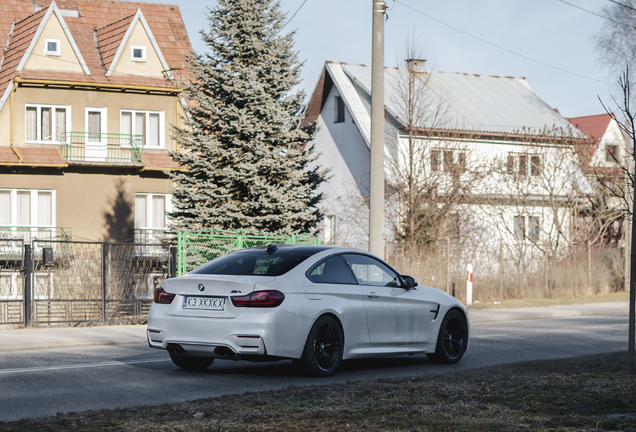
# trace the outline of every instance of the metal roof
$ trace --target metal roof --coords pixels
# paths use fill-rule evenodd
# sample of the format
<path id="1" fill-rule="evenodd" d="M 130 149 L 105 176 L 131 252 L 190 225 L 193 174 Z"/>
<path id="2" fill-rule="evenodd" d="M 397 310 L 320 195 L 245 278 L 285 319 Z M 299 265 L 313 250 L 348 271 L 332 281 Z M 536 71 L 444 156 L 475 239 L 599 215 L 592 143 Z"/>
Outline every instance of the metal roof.
<path id="1" fill-rule="evenodd" d="M 431 92 L 434 97 L 428 99 L 430 103 L 425 109 L 443 111 L 443 118 L 436 118 L 439 123 L 435 128 L 479 132 L 540 134 L 546 130 L 561 129 L 567 134 L 579 136 L 580 132 L 570 123 L 535 94 L 525 78 L 504 77 L 430 71 L 419 71 L 414 73 L 418 80 L 418 84 Z M 365 140 L 369 143 L 370 119 L 369 107 L 362 103 L 361 91 L 365 92 L 364 99 L 370 95 L 371 83 L 371 68 L 365 65 L 328 62 L 327 67 L 335 84 L 356 121 Z M 408 69 L 385 68 L 385 106 L 387 111 L 399 120 L 400 107 L 399 88 L 407 77 Z"/>

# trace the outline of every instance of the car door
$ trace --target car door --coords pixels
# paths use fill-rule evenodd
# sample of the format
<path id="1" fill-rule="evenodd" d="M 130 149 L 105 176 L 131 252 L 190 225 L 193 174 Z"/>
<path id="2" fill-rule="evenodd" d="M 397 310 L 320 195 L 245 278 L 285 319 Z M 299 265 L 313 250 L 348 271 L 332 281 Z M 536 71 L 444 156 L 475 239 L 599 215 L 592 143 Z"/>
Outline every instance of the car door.
<path id="1" fill-rule="evenodd" d="M 427 343 L 427 326 L 432 322 L 432 314 L 427 300 L 423 292 L 417 288 L 407 289 L 403 287 L 401 279 L 395 271 L 381 261 L 366 255 L 356 254 L 345 254 L 343 257 L 353 272 L 362 289 L 364 302 L 366 308 L 369 337 L 372 345 L 396 346 L 401 345 Z"/>
<path id="2" fill-rule="evenodd" d="M 307 277 L 311 283 L 302 287 L 310 300 L 320 301 L 319 311 L 330 310 L 338 312 L 338 317 L 342 323 L 345 336 L 345 342 L 347 347 L 369 346 L 370 342 L 367 327 L 367 313 L 363 298 L 363 291 L 340 254 L 323 259 L 307 272 Z"/>

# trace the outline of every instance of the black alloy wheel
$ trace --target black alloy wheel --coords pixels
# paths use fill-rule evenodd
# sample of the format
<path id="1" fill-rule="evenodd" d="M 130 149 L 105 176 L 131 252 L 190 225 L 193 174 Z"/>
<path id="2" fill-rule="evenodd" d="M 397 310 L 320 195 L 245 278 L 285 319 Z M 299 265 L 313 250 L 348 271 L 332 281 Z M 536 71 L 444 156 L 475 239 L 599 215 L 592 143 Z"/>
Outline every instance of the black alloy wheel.
<path id="1" fill-rule="evenodd" d="M 339 324 L 332 316 L 322 316 L 316 322 L 310 331 L 300 363 L 302 367 L 312 375 L 325 377 L 333 375 L 340 365 L 342 358 L 344 336 Z"/>
<path id="2" fill-rule="evenodd" d="M 468 335 L 467 324 L 465 319 L 462 313 L 456 310 L 451 310 L 446 315 L 441 325 L 435 353 L 426 354 L 429 360 L 435 363 L 453 364 L 459 362 L 466 351 Z"/>
<path id="3" fill-rule="evenodd" d="M 207 357 L 198 357 L 188 356 L 174 352 L 175 351 L 168 351 L 171 359 L 175 365 L 181 368 L 189 370 L 201 371 L 204 370 L 212 364 L 215 358 Z"/>

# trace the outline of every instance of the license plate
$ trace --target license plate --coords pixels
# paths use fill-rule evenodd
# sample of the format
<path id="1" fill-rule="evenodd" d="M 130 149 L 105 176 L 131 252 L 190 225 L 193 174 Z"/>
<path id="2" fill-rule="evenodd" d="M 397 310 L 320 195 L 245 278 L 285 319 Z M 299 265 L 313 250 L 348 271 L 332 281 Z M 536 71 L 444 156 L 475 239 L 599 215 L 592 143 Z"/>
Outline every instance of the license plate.
<path id="1" fill-rule="evenodd" d="M 199 297 L 185 296 L 183 303 L 183 309 L 201 309 L 206 310 L 219 311 L 224 310 L 225 304 L 226 299 L 219 297 Z"/>

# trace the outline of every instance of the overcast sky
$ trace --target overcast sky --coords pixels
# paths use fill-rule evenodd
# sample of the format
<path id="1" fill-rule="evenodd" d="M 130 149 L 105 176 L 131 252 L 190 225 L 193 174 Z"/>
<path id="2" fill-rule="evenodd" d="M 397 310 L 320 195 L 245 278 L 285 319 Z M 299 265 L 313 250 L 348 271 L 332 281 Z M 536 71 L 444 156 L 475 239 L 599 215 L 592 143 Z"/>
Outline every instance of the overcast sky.
<path id="1" fill-rule="evenodd" d="M 572 117 L 604 113 L 598 97 L 611 104 L 610 96 L 615 90 L 616 78 L 599 64 L 594 38 L 605 20 L 557 0 L 447 0 L 442 1 L 420 0 L 387 0 L 389 20 L 385 22 L 385 65 L 397 66 L 404 53 L 407 38 L 413 34 L 421 48 L 428 67 L 438 71 L 505 76 L 526 77 L 537 95 L 566 117 Z M 312 92 L 324 62 L 328 60 L 371 65 L 372 0 L 308 0 L 283 31 L 297 30 L 295 47 L 305 64 L 302 73 L 302 86 L 308 94 Z M 204 12 L 216 6 L 216 1 L 172 0 L 158 0 L 164 3 L 178 3 L 195 51 L 207 50 L 197 31 L 209 28 Z M 596 13 L 608 4 L 608 0 L 567 0 L 567 2 Z M 462 31 L 537 61 L 593 79 L 585 78 L 531 61 L 483 42 L 434 20 L 439 20 Z M 281 0 L 281 8 L 290 18 L 305 0 Z M 413 10 L 429 15 L 432 19 Z"/>

